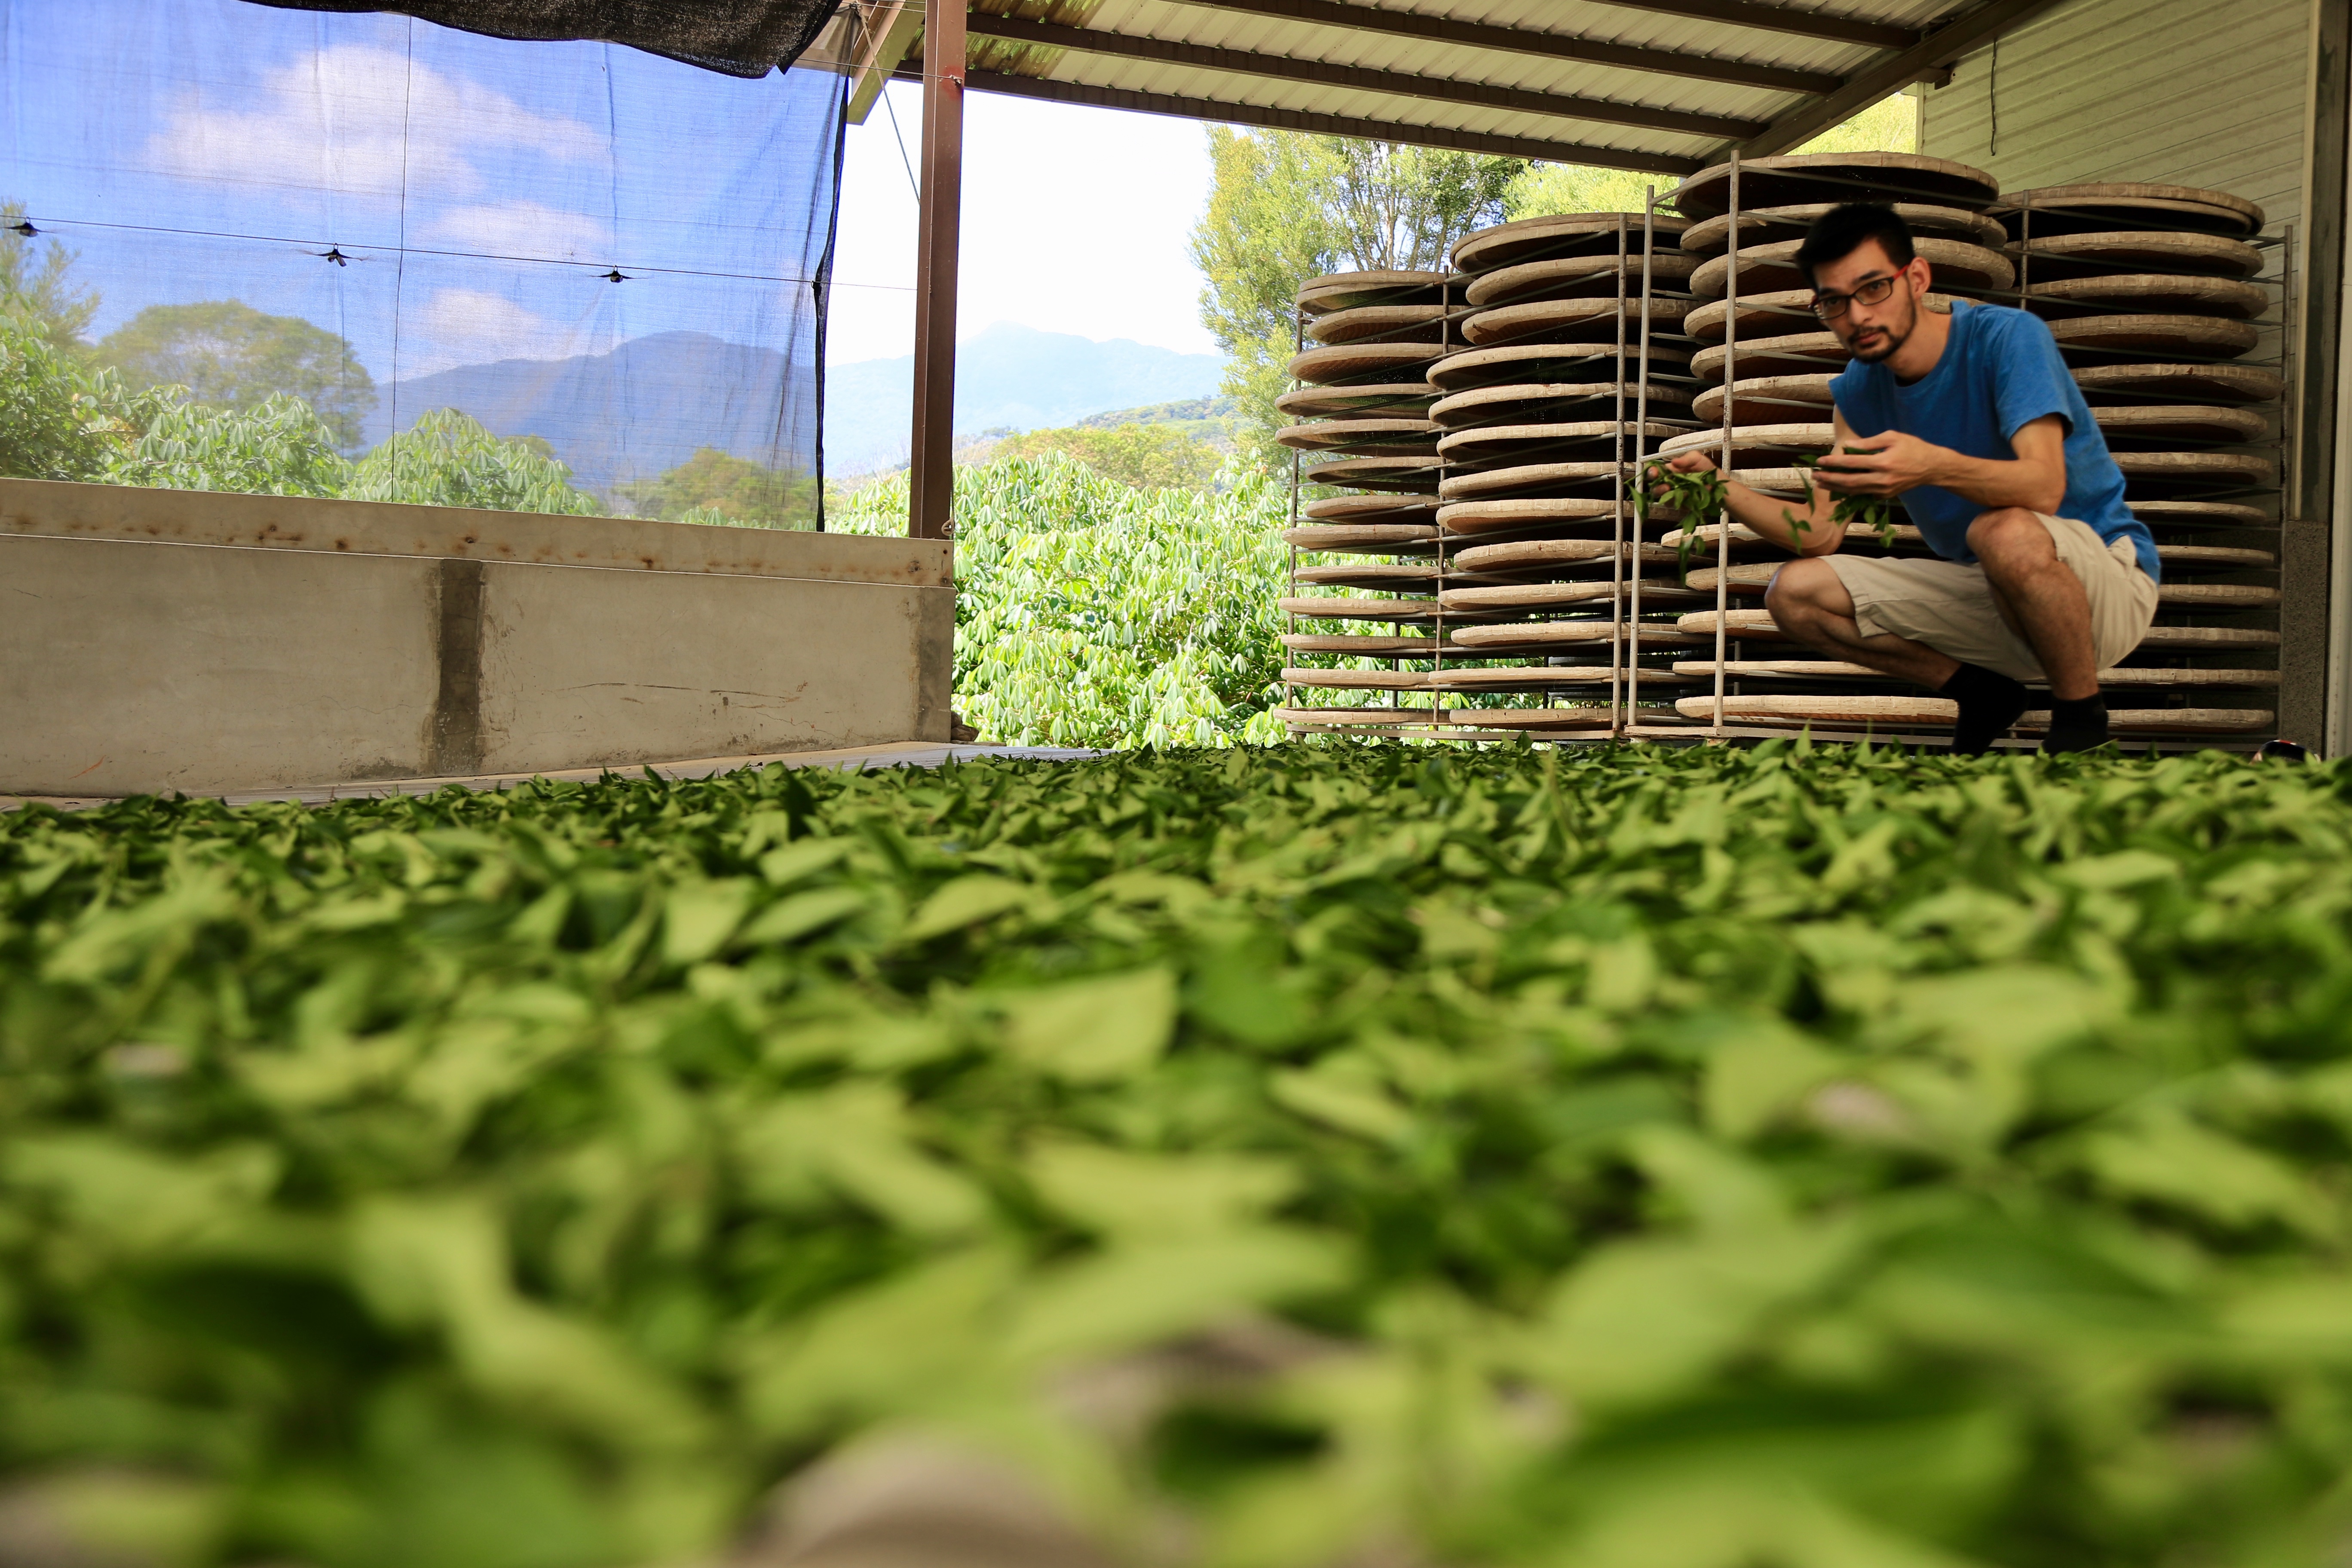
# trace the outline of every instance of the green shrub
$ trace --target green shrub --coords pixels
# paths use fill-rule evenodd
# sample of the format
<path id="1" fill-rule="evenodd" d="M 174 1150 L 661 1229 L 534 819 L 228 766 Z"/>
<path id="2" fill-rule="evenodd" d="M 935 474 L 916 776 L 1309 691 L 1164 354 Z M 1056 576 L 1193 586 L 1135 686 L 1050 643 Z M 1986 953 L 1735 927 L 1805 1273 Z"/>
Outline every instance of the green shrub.
<path id="1" fill-rule="evenodd" d="M 604 510 L 595 497 L 572 488 L 570 469 L 548 454 L 545 444 L 528 437 L 501 438 L 457 409 L 428 410 L 408 431 L 394 434 L 355 462 L 344 492 L 347 499 L 558 514 L 593 515 Z"/>

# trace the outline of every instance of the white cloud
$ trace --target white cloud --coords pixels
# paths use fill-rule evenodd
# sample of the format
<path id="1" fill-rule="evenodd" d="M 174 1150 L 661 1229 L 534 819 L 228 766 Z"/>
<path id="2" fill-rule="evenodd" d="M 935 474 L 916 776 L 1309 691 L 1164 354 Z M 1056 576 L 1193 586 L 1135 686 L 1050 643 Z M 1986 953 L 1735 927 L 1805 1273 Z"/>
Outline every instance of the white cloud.
<path id="1" fill-rule="evenodd" d="M 400 49 L 344 44 L 323 49 L 265 74 L 257 87 L 221 102 L 200 85 L 185 89 L 151 142 L 150 154 L 164 171 L 197 178 L 334 191 L 344 195 L 391 201 L 408 190 L 460 197 L 480 193 L 487 183 L 478 154 L 515 149 L 572 162 L 601 153 L 608 138 L 583 121 L 532 110 L 494 88 L 415 64 Z"/>
<path id="2" fill-rule="evenodd" d="M 613 246 L 611 225 L 606 219 L 565 211 L 534 202 L 521 201 L 498 205 L 467 205 L 446 210 L 420 230 L 411 227 L 411 239 L 431 247 L 502 256 L 565 260 L 610 261 Z"/>
<path id="3" fill-rule="evenodd" d="M 477 289 L 447 288 L 436 290 L 420 309 L 406 313 L 401 324 L 400 378 L 406 379 L 467 364 L 518 358 L 556 360 L 574 352 L 568 328 L 502 296 Z"/>

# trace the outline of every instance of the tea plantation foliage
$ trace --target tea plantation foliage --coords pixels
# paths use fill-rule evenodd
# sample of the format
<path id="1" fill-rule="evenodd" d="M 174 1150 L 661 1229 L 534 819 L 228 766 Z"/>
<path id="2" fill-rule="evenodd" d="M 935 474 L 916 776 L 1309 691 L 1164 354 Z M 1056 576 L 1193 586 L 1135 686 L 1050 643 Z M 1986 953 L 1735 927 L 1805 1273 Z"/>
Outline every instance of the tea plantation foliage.
<path id="1" fill-rule="evenodd" d="M 692 784 L 620 780 L 308 809 L 152 800 L 0 821 L 0 1529 L 116 1542 L 115 1563 L 615 1568 L 712 1561 L 770 1491 L 855 1442 L 911 1433 L 995 1456 L 1124 1562 L 1276 1568 L 1374 1562 L 1547 1568 L 2323 1568 L 2352 1550 L 2352 772 L 2234 759 L 1913 759 L 1770 744 L 1752 753 L 1256 748 L 857 775 L 768 771 Z"/>

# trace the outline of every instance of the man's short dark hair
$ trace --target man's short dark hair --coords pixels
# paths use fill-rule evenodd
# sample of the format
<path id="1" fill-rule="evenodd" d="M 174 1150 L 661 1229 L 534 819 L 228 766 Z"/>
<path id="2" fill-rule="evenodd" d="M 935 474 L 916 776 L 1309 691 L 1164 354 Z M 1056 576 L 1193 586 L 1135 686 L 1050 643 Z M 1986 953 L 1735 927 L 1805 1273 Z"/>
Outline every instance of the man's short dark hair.
<path id="1" fill-rule="evenodd" d="M 1852 203 L 1834 206 L 1811 224 L 1795 258 L 1810 285 L 1819 267 L 1844 258 L 1867 241 L 1876 240 L 1897 270 L 1912 262 L 1916 253 L 1909 226 L 1892 207 L 1879 204 Z"/>

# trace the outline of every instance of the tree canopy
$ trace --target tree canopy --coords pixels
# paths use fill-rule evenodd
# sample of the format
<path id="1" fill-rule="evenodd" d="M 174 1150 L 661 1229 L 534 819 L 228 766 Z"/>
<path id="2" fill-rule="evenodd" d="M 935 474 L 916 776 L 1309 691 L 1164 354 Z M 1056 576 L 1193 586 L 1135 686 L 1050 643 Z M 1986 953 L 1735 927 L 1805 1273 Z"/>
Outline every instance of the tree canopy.
<path id="1" fill-rule="evenodd" d="M 0 309 L 29 317 L 39 324 L 41 334 L 52 349 L 70 353 L 85 347 L 83 338 L 101 301 L 96 290 L 70 283 L 68 274 L 79 255 L 55 241 L 26 234 L 26 210 L 21 201 L 0 202 Z"/>
<path id="2" fill-rule="evenodd" d="M 281 394 L 299 398 L 313 409 L 343 449 L 359 445 L 363 419 L 377 405 L 375 384 L 345 339 L 299 317 L 269 315 L 236 300 L 147 307 L 98 343 L 98 355 L 132 384 L 185 385 L 194 400 L 219 408 L 253 409 Z"/>
<path id="3" fill-rule="evenodd" d="M 1214 446 L 1171 425 L 1131 423 L 1101 428 L 1079 427 L 1037 430 L 1008 437 L 991 448 L 990 460 L 1064 454 L 1113 480 L 1139 489 L 1211 489 L 1224 457 Z"/>

